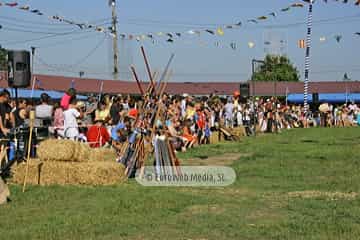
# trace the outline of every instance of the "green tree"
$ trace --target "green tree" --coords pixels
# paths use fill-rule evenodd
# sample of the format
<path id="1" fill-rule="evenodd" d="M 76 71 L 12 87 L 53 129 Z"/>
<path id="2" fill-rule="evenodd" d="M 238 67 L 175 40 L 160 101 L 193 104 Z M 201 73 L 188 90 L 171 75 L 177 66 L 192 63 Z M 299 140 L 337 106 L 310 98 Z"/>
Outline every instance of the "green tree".
<path id="1" fill-rule="evenodd" d="M 0 71 L 6 71 L 7 69 L 7 53 L 6 49 L 5 49 L 0 46 Z"/>
<path id="2" fill-rule="evenodd" d="M 253 77 L 255 81 L 283 81 L 296 82 L 300 81 L 299 76 L 298 70 L 297 70 L 286 56 L 267 55 L 265 58 L 264 62 L 255 73 Z"/>

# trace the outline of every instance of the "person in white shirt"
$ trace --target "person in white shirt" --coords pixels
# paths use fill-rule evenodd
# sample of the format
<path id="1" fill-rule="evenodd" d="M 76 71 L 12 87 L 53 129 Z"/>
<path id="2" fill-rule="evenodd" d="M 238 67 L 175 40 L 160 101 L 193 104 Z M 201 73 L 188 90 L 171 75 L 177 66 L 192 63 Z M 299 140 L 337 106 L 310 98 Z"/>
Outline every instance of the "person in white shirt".
<path id="1" fill-rule="evenodd" d="M 53 112 L 53 106 L 51 105 L 49 105 L 50 98 L 48 94 L 44 93 L 42 93 L 40 97 L 41 103 L 41 104 L 35 107 L 35 115 L 39 126 L 49 126 L 51 123 Z"/>
<path id="2" fill-rule="evenodd" d="M 181 101 L 181 115 L 183 119 L 186 117 L 186 112 L 187 102 L 188 94 L 184 93 L 186 94 L 183 94 L 183 99 Z"/>
<path id="3" fill-rule="evenodd" d="M 77 120 L 79 117 L 80 119 L 82 115 L 81 111 L 78 110 L 76 106 L 77 103 L 76 100 L 72 100 L 70 104 L 68 110 L 64 111 L 64 134 L 66 138 L 74 140 L 77 140 L 79 136 L 79 130 Z"/>
<path id="4" fill-rule="evenodd" d="M 234 112 L 234 105 L 231 97 L 229 97 L 227 101 L 227 103 L 224 107 L 225 113 L 224 112 L 225 120 L 225 126 L 228 128 L 233 128 Z"/>

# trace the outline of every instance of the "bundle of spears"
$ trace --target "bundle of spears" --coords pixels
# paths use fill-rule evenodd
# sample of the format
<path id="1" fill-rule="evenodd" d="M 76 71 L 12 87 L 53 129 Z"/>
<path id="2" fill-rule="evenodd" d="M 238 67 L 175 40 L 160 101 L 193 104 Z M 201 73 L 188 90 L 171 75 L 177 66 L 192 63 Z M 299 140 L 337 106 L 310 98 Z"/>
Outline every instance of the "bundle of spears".
<path id="1" fill-rule="evenodd" d="M 169 79 L 171 75 L 169 69 L 175 54 L 172 54 L 158 82 L 156 84 L 156 73 L 152 74 L 143 46 L 141 50 L 149 78 L 149 84 L 145 92 L 139 79 L 134 66 L 130 67 L 140 92 L 143 98 L 142 104 L 139 104 L 137 117 L 133 123 L 133 130 L 127 142 L 122 149 L 121 155 L 119 161 L 127 167 L 125 173 L 128 178 L 133 178 L 138 170 L 141 178 L 144 174 L 145 162 L 150 156 L 153 152 L 155 156 L 154 166 L 155 164 L 156 173 L 160 175 L 162 173 L 181 174 L 179 165 L 179 161 L 171 144 L 168 137 L 165 124 L 166 116 L 166 108 L 162 101 L 162 97 L 166 88 Z"/>

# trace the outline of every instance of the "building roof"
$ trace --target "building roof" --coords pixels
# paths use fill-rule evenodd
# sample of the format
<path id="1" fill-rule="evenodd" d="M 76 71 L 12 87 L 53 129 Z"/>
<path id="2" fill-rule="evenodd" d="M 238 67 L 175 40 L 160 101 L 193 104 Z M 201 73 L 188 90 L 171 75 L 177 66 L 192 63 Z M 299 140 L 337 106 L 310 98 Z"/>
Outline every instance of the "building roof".
<path id="1" fill-rule="evenodd" d="M 39 88 L 47 90 L 64 91 L 73 86 L 79 93 L 99 93 L 103 81 L 103 93 L 118 94 L 139 94 L 140 92 L 135 81 L 103 80 L 84 78 L 78 78 L 38 74 L 34 76 L 37 80 L 36 88 Z M 193 95 L 206 95 L 213 93 L 220 95 L 232 95 L 234 91 L 239 90 L 241 81 L 237 82 L 186 82 L 182 83 L 178 82 L 168 82 L 165 92 L 173 95 L 187 93 Z M 304 86 L 304 82 L 255 82 L 255 94 L 259 96 L 270 96 L 275 95 L 284 96 L 288 93 L 303 93 Z M 356 81 L 348 82 L 310 82 L 309 93 L 315 92 L 320 93 L 346 93 L 344 92 L 360 93 L 360 82 Z M 4 72 L 0 72 L 0 87 L 4 88 L 8 87 L 6 74 Z M 142 83 L 142 88 L 146 89 L 149 83 Z M 250 93 L 252 93 L 253 86 L 250 82 Z"/>

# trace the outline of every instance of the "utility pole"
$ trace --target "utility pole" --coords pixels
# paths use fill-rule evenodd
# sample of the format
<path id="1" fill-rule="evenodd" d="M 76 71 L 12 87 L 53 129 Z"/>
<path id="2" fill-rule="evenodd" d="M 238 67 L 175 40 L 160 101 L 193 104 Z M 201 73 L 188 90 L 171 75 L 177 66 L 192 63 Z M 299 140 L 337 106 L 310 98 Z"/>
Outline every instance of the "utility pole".
<path id="1" fill-rule="evenodd" d="M 116 0 L 109 0 L 109 5 L 111 6 L 112 10 L 112 25 L 113 43 L 113 70 L 114 80 L 117 80 L 118 78 L 119 70 L 119 66 L 118 47 L 118 43 L 117 24 L 117 19 L 116 4 Z"/>

